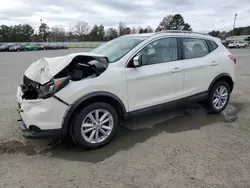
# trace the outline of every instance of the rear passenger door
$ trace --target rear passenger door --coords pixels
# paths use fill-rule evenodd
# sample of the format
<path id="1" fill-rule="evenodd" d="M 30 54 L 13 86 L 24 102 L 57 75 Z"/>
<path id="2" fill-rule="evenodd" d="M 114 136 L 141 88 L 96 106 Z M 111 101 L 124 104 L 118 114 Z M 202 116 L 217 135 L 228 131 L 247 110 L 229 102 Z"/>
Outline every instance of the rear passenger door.
<path id="1" fill-rule="evenodd" d="M 216 58 L 211 51 L 211 45 L 216 45 L 216 43 L 209 44 L 205 39 L 193 38 L 181 38 L 182 52 L 183 59 L 184 79 L 184 83 L 183 96 L 186 97 L 201 93 L 202 92 L 207 91 L 208 88 L 213 79 L 216 77 L 218 71 L 217 70 L 219 66 L 218 67 L 218 62 L 216 62 Z M 212 50 L 216 50 L 216 46 L 214 46 Z M 210 45 L 210 50 L 209 48 Z"/>

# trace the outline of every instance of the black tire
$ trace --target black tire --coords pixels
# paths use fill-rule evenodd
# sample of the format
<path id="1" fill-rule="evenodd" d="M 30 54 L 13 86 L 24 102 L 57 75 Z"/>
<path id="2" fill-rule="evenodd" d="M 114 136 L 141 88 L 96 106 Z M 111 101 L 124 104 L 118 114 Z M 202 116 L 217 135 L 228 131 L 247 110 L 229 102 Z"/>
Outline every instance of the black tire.
<path id="1" fill-rule="evenodd" d="M 73 141 L 79 146 L 85 149 L 96 149 L 105 145 L 109 143 L 115 136 L 119 128 L 119 119 L 118 114 L 114 108 L 110 105 L 106 103 L 101 102 L 97 102 L 97 103 L 90 104 L 90 105 L 86 107 L 77 114 L 76 114 L 74 123 L 73 124 L 71 132 L 71 135 L 70 135 Z M 91 143 L 85 140 L 81 133 L 81 126 L 83 121 L 88 114 L 97 109 L 103 109 L 109 112 L 113 118 L 113 128 L 110 133 L 108 137 L 103 141 L 98 143 Z"/>
<path id="2" fill-rule="evenodd" d="M 209 93 L 208 100 L 208 108 L 209 112 L 213 114 L 217 114 L 223 111 L 227 106 L 229 102 L 230 98 L 230 94 L 231 94 L 229 85 L 228 84 L 226 81 L 218 81 L 218 82 L 214 84 L 214 85 L 211 89 Z M 227 90 L 228 95 L 227 100 L 223 107 L 219 109 L 215 108 L 214 103 L 213 105 L 214 94 L 217 88 L 221 87 L 219 86 L 224 86 Z"/>

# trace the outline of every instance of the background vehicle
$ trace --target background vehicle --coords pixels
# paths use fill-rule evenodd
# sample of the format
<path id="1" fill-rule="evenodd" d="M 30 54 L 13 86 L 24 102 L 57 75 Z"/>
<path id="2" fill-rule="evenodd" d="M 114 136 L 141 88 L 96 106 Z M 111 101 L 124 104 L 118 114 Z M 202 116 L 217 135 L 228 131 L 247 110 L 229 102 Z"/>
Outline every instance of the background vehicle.
<path id="1" fill-rule="evenodd" d="M 40 47 L 41 50 L 48 50 L 52 49 L 52 46 L 48 44 L 41 44 Z"/>
<path id="2" fill-rule="evenodd" d="M 14 45 L 15 44 L 4 44 L 0 46 L 0 51 L 5 51 L 6 52 L 10 50 L 8 49 Z"/>
<path id="3" fill-rule="evenodd" d="M 23 85 L 19 86 L 17 92 L 17 100 L 20 105 L 20 114 L 23 121 L 22 127 L 27 137 L 33 137 L 70 136 L 80 147 L 93 149 L 104 145 L 110 142 L 119 128 L 120 123 L 124 118 L 142 113 L 155 111 L 171 105 L 186 102 L 201 102 L 206 105 L 209 113 L 221 113 L 226 107 L 230 99 L 230 95 L 234 87 L 236 58 L 226 49 L 219 39 L 206 35 L 192 32 L 176 31 L 164 31 L 164 32 L 128 35 L 117 38 L 102 45 L 90 52 L 73 54 L 52 58 L 43 58 L 37 61 L 25 71 Z M 42 99 L 37 103 L 37 99 Z M 27 105 L 29 110 L 25 109 Z"/>
<path id="4" fill-rule="evenodd" d="M 24 46 L 23 45 L 24 51 L 35 51 L 40 49 L 40 46 L 39 46 L 35 44 L 28 44 Z"/>
<path id="5" fill-rule="evenodd" d="M 10 47 L 9 46 L 9 51 L 25 51 L 25 48 L 26 44 L 18 44 L 14 45 Z"/>
<path id="6" fill-rule="evenodd" d="M 65 45 L 57 45 L 58 47 L 58 49 L 67 49 L 69 48 Z"/>
<path id="7" fill-rule="evenodd" d="M 230 41 L 223 41 L 222 44 L 226 47 L 228 48 L 228 43 L 229 45 Z"/>
<path id="8" fill-rule="evenodd" d="M 63 45 L 55 44 L 53 44 L 51 45 L 52 49 L 56 50 L 61 49 L 67 49 L 69 48 Z"/>
<path id="9" fill-rule="evenodd" d="M 240 41 L 231 41 L 228 45 L 229 48 L 246 48 L 248 45 L 246 42 Z"/>

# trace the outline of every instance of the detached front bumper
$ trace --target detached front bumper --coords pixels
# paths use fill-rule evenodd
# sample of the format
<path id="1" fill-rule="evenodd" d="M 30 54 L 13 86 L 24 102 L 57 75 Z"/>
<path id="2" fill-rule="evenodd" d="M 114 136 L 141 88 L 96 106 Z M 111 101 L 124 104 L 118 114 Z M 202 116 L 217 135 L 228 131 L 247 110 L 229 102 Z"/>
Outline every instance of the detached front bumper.
<path id="1" fill-rule="evenodd" d="M 61 131 L 63 118 L 66 111 L 68 107 L 67 105 L 52 97 L 47 99 L 25 100 L 21 99 L 23 94 L 20 85 L 17 89 L 17 94 L 16 94 L 18 105 L 18 112 L 20 116 L 19 123 L 19 125 L 23 132 L 23 136 L 30 138 L 59 138 L 63 135 Z"/>

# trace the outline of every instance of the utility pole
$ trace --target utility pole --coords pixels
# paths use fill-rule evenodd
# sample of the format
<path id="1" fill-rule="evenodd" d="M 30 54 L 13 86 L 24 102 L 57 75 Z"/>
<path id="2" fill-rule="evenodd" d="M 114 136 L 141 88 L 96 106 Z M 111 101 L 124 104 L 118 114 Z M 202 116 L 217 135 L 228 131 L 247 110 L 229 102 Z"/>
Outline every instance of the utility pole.
<path id="1" fill-rule="evenodd" d="M 235 26 L 236 22 L 237 12 L 235 15 L 233 27 L 232 35 L 232 39 L 233 39 Z"/>

